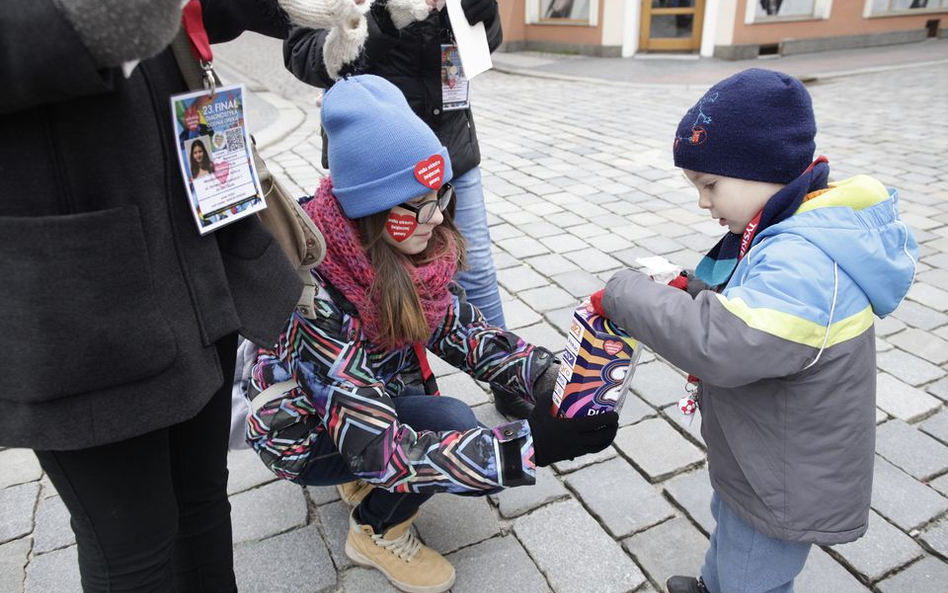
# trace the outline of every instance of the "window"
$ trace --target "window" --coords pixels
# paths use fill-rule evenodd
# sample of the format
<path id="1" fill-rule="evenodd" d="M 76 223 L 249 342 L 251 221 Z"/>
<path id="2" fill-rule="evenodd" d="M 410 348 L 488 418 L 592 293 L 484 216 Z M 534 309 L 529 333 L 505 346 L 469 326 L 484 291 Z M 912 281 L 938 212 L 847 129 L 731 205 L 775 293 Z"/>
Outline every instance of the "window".
<path id="1" fill-rule="evenodd" d="M 768 22 L 774 22 L 786 20 L 802 20 L 825 19 L 829 17 L 831 0 L 747 0 L 747 9 L 745 17 L 745 24 Z"/>
<path id="2" fill-rule="evenodd" d="M 864 11 L 864 16 L 869 16 L 909 14 L 916 12 L 930 12 L 943 11 L 948 9 L 948 0 L 866 0 L 866 7 Z"/>

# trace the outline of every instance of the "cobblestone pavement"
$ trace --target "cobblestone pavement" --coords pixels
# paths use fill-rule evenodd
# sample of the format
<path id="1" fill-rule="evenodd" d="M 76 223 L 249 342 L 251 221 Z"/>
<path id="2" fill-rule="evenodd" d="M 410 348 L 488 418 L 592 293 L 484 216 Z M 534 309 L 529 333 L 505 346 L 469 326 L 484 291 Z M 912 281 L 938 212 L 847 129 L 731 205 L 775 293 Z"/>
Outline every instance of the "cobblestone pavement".
<path id="1" fill-rule="evenodd" d="M 620 87 L 487 73 L 476 81 L 475 102 L 491 228 L 508 323 L 523 338 L 560 351 L 571 310 L 615 271 L 650 253 L 690 266 L 716 241 L 721 229 L 698 210 L 693 192 L 671 161 L 671 139 L 679 117 L 698 97 L 702 89 L 684 85 Z M 944 592 L 948 578 L 948 175 L 945 164 L 948 142 L 944 129 L 948 76 L 922 68 L 907 69 L 825 80 L 810 87 L 820 126 L 818 149 L 832 160 L 835 178 L 866 172 L 901 190 L 903 219 L 915 229 L 923 257 L 910 296 L 892 316 L 877 323 L 878 353 L 877 461 L 869 532 L 856 543 L 813 550 L 796 591 L 847 593 Z M 489 498 L 433 497 L 416 523 L 421 538 L 452 560 L 459 574 L 453 591 L 655 592 L 666 575 L 697 573 L 712 525 L 705 454 L 697 425 L 682 426 L 673 407 L 683 390 L 684 378 L 679 370 L 647 353 L 637 371 L 615 444 L 601 453 L 539 470 L 537 486 L 510 490 Z M 238 578 L 242 592 L 309 591 L 382 592 L 392 590 L 377 572 L 353 566 L 343 555 L 347 510 L 332 488 L 303 488 L 275 480 L 249 451 L 232 453 L 230 486 Z M 0 593 L 78 591 L 76 551 L 64 508 L 28 450 L 0 450 Z M 264 131 L 269 161 L 300 191 L 311 191 L 320 180 L 318 118 L 310 96 L 295 102 L 264 94 L 279 131 Z M 484 387 L 442 363 L 437 365 L 443 391 L 469 403 L 486 425 L 501 422 Z"/>

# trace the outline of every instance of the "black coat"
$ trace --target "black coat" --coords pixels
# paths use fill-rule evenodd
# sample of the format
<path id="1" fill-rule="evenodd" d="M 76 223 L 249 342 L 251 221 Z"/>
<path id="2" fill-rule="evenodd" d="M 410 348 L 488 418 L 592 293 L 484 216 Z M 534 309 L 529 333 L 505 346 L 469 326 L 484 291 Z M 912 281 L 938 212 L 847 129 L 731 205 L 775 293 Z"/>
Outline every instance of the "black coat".
<path id="1" fill-rule="evenodd" d="M 480 153 L 471 109 L 442 111 L 441 76 L 441 44 L 453 42 L 446 9 L 431 12 L 426 20 L 415 22 L 399 30 L 388 33 L 389 26 L 378 23 L 371 12 L 367 15 L 368 35 L 363 54 L 364 64 L 360 72 L 379 76 L 391 82 L 402 91 L 412 109 L 433 131 L 448 151 L 455 178 L 480 164 Z M 323 47 L 329 30 L 292 27 L 284 46 L 284 59 L 286 67 L 300 80 L 317 87 L 329 88 L 334 82 L 327 73 L 323 59 Z M 502 42 L 501 20 L 498 13 L 490 22 L 485 23 L 490 51 L 494 51 Z M 324 135 L 323 165 L 328 168 Z"/>
<path id="2" fill-rule="evenodd" d="M 0 2 L 0 36 L 5 52 L 0 62 L 0 309 L 0 445 L 48 449 L 74 449 L 119 441 L 194 417 L 224 381 L 214 342 L 236 331 L 260 343 L 272 344 L 283 328 L 300 292 L 299 278 L 274 240 L 254 217 L 201 237 L 191 214 L 176 157 L 169 96 L 188 90 L 170 50 L 141 62 L 127 80 L 118 70 L 97 70 L 86 48 L 51 0 Z M 289 28 L 284 14 L 267 0 L 204 0 L 205 22 L 212 42 L 234 38 L 249 24 L 263 33 L 284 37 Z"/>

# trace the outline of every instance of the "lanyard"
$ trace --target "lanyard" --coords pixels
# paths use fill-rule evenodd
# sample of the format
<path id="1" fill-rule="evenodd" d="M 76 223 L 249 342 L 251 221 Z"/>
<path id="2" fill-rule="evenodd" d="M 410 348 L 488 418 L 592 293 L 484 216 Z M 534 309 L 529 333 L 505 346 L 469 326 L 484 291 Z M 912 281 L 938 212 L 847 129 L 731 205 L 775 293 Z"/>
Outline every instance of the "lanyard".
<path id="1" fill-rule="evenodd" d="M 190 43 L 192 53 L 204 72 L 204 86 L 212 90 L 216 85 L 216 77 L 212 65 L 213 55 L 207 33 L 203 23 L 202 5 L 199 0 L 189 0 L 182 10 L 182 24 Z"/>

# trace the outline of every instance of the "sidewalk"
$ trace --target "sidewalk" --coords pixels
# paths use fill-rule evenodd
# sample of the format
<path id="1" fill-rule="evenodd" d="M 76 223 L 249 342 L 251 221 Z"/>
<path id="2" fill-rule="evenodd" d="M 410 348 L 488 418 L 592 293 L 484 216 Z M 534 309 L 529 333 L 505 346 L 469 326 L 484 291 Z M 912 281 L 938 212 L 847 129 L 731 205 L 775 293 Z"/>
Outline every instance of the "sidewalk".
<path id="1" fill-rule="evenodd" d="M 718 239 L 721 229 L 698 210 L 693 190 L 671 162 L 670 146 L 678 119 L 709 84 L 729 72 L 754 65 L 784 69 L 800 76 L 816 73 L 819 83 L 810 87 L 819 121 L 818 151 L 830 157 L 836 179 L 864 172 L 900 189 L 902 218 L 914 229 L 922 248 L 916 284 L 897 312 L 876 324 L 878 371 L 876 472 L 869 532 L 856 543 L 814 549 L 796 587 L 798 593 L 944 593 L 948 579 L 948 168 L 948 136 L 940 130 L 948 94 L 948 41 L 742 62 L 658 58 L 610 60 L 531 54 L 495 54 L 496 70 L 476 79 L 474 101 L 494 256 L 509 328 L 528 341 L 561 351 L 571 310 L 616 271 L 649 254 L 690 266 Z M 436 496 L 425 505 L 417 525 L 421 539 L 448 556 L 459 572 L 453 593 L 656 593 L 665 575 L 697 572 L 714 522 L 709 512 L 710 488 L 699 420 L 686 427 L 674 409 L 686 381 L 679 369 L 646 352 L 637 370 L 615 444 L 601 453 L 541 469 L 535 487 L 512 489 L 487 498 Z M 250 451 L 230 455 L 230 484 L 237 578 L 242 593 L 300 592 L 383 593 L 394 591 L 377 572 L 353 566 L 343 553 L 348 511 L 332 488 L 302 488 L 276 479 Z M 65 509 L 29 451 L 0 450 L 0 593 L 72 593 L 79 590 L 75 547 Z M 226 80 L 244 80 L 257 96 L 249 102 L 255 132 L 272 169 L 301 195 L 314 190 L 322 175 L 316 90 L 299 84 L 283 70 L 279 42 L 248 35 L 214 50 Z M 484 386 L 438 360 L 431 361 L 443 392 L 466 401 L 486 426 L 501 423 Z M 935 65 L 892 68 L 930 55 Z"/>

